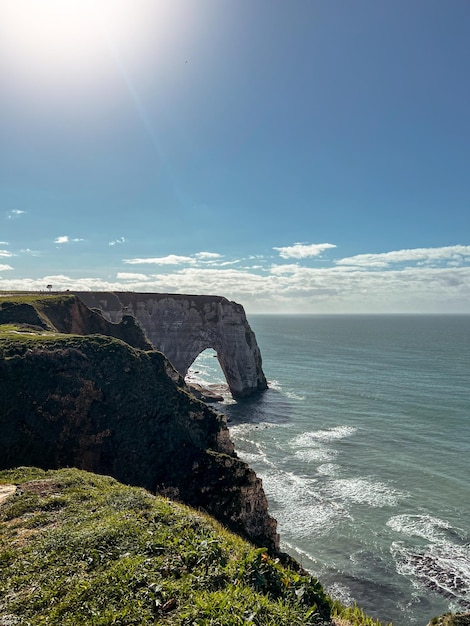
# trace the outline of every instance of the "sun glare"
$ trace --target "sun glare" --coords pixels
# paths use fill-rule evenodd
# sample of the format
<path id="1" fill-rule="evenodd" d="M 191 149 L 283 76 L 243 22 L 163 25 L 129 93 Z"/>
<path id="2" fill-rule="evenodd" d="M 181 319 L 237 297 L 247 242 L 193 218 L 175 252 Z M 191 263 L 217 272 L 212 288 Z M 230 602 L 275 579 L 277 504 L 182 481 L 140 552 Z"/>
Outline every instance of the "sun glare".
<path id="1" fill-rule="evenodd" d="M 147 0 L 0 0 L 0 64 L 19 79 L 50 83 L 60 78 L 69 80 L 73 77 L 89 77 L 100 70 L 100 66 L 109 61 L 109 50 L 110 40 L 115 45 L 127 49 L 138 46 L 147 30 L 152 4 Z"/>

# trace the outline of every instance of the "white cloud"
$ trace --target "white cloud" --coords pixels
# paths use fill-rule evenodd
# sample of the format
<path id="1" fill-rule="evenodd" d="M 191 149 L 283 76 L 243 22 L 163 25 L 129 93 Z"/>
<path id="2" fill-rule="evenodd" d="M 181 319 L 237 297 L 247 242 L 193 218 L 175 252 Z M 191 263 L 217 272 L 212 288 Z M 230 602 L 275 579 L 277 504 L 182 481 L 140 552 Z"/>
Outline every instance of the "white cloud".
<path id="1" fill-rule="evenodd" d="M 9 243 L 5 241 L 0 241 L 0 245 L 9 245 Z"/>
<path id="2" fill-rule="evenodd" d="M 171 274 L 160 274 L 152 276 L 162 291 L 175 291 L 181 293 L 195 293 L 194 285 L 197 285 L 197 293 L 213 295 L 224 295 L 232 299 L 232 293 L 238 293 L 239 302 L 243 302 L 242 294 L 254 296 L 263 292 L 267 288 L 266 277 L 256 274 L 236 269 L 212 269 L 193 267 L 187 267 Z"/>
<path id="3" fill-rule="evenodd" d="M 86 241 L 82 238 L 74 238 L 70 239 L 67 235 L 57 237 L 54 241 L 54 243 L 59 244 L 74 243 Z"/>
<path id="4" fill-rule="evenodd" d="M 26 211 L 22 210 L 14 209 L 8 213 L 8 219 L 10 219 L 18 217 L 26 213 Z"/>
<path id="5" fill-rule="evenodd" d="M 224 267 L 227 266 L 236 265 L 240 263 L 242 261 L 238 259 L 235 260 L 229 261 L 225 261 L 218 263 L 219 268 L 220 267 Z"/>
<path id="6" fill-rule="evenodd" d="M 132 273 L 120 272 L 116 275 L 118 280 L 125 280 L 144 281 L 149 280 L 152 278 L 147 275 L 138 273 Z"/>
<path id="7" fill-rule="evenodd" d="M 108 245 L 111 246 L 122 244 L 126 242 L 126 241 L 125 237 L 121 237 L 111 241 L 110 241 Z"/>
<path id="8" fill-rule="evenodd" d="M 198 259 L 205 260 L 218 259 L 222 257 L 219 253 L 205 252 L 200 252 L 193 255 Z"/>
<path id="9" fill-rule="evenodd" d="M 0 257 L 12 257 L 13 255 L 14 254 L 7 250 L 0 249 Z"/>
<path id="10" fill-rule="evenodd" d="M 424 248 L 406 249 L 384 253 L 372 254 L 362 254 L 338 260 L 335 262 L 338 265 L 372 268 L 385 268 L 394 263 L 418 263 L 427 264 L 444 262 L 455 265 L 461 264 L 470 258 L 470 246 L 457 245 L 437 248 Z"/>
<path id="11" fill-rule="evenodd" d="M 327 243 L 317 244 L 309 244 L 295 243 L 294 245 L 283 247 L 273 247 L 274 250 L 278 251 L 280 256 L 285 259 L 294 258 L 300 259 L 304 258 L 320 256 L 324 250 L 336 248 L 336 245 Z"/>
<path id="12" fill-rule="evenodd" d="M 144 264 L 167 265 L 179 265 L 187 263 L 195 263 L 194 258 L 187 256 L 180 256 L 171 254 L 164 257 L 142 258 L 123 259 L 124 264 Z"/>
<path id="13" fill-rule="evenodd" d="M 274 275 L 295 274 L 299 269 L 301 267 L 297 264 L 286 264 L 284 265 L 272 265 L 269 272 Z"/>
<path id="14" fill-rule="evenodd" d="M 28 254 L 32 256 L 40 256 L 42 253 L 39 251 L 34 250 L 27 248 L 26 249 L 22 249 L 19 251 L 23 254 Z"/>
<path id="15" fill-rule="evenodd" d="M 183 256 L 171 254 L 164 257 L 137 258 L 125 259 L 122 261 L 126 264 L 143 264 L 166 265 L 195 265 L 199 262 L 206 264 L 211 264 L 222 256 L 218 253 L 206 252 L 199 252 L 191 256 Z"/>
<path id="16" fill-rule="evenodd" d="M 170 267 L 163 264 L 158 273 L 119 272 L 114 281 L 93 277 L 74 278 L 62 275 L 48 276 L 37 279 L 0 279 L 0 289 L 45 289 L 46 284 L 52 284 L 56 290 L 93 290 L 100 291 L 129 290 L 147 292 L 192 293 L 224 296 L 242 304 L 248 312 L 297 313 L 470 313 L 470 263 L 469 246 L 452 246 L 447 248 L 421 249 L 385 253 L 389 258 L 414 259 L 416 263 L 406 266 L 395 264 L 391 268 L 387 266 L 337 264 L 315 268 L 303 265 L 301 260 L 295 263 L 279 263 L 267 268 L 259 267 L 244 268 L 223 266 L 224 260 L 216 267 L 205 264 L 191 263 L 185 266 Z M 449 266 L 447 262 L 456 256 L 461 260 L 459 266 Z M 373 256 L 380 262 L 382 255 L 357 255 L 361 258 Z M 435 259 L 439 259 L 440 267 L 435 267 Z M 423 261 L 433 259 L 432 264 Z"/>
<path id="17" fill-rule="evenodd" d="M 0 271 L 14 270 L 12 269 L 14 268 L 9 265 L 5 264 L 0 264 Z"/>

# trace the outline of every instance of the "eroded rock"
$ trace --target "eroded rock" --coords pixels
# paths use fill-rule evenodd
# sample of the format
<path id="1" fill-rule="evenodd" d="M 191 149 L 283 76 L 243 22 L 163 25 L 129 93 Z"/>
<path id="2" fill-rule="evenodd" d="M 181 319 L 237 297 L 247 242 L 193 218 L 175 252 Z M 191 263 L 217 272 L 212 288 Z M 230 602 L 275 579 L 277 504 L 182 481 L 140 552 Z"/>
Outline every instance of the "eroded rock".
<path id="1" fill-rule="evenodd" d="M 244 309 L 241 305 L 218 296 L 120 292 L 75 292 L 88 307 L 100 309 L 105 317 L 115 323 L 121 321 L 123 315 L 133 315 L 143 328 L 147 337 L 156 348 L 164 353 L 182 377 L 186 376 L 189 368 L 199 354 L 208 348 L 214 349 L 232 395 L 238 399 L 266 389 L 267 383 L 262 367 L 262 357 L 255 336 L 247 320 Z"/>

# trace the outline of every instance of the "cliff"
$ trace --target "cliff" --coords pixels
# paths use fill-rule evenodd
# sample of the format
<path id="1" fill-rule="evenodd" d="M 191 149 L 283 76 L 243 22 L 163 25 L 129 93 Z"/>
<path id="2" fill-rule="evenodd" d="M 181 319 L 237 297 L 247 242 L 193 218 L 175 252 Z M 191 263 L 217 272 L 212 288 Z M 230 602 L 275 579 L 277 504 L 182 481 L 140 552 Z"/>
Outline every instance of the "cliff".
<path id="1" fill-rule="evenodd" d="M 233 397 L 242 398 L 267 389 L 267 382 L 263 371 L 261 354 L 254 334 L 248 323 L 243 306 L 219 296 L 120 292 L 75 292 L 88 307 L 99 309 L 107 319 L 113 322 L 119 322 L 124 315 L 133 315 L 155 348 L 163 352 L 183 378 L 196 357 L 207 348 L 214 349 Z"/>
<path id="2" fill-rule="evenodd" d="M 76 296 L 64 294 L 66 295 L 39 296 L 0 297 L 0 325 L 11 324 L 19 324 L 23 326 L 27 326 L 36 331 L 52 331 L 61 333 L 85 335 L 94 334 L 100 334 L 117 338 L 122 340 L 134 347 L 144 349 L 151 349 L 152 345 L 145 336 L 132 315 L 123 315 L 117 324 L 111 324 L 98 312 L 91 310 Z"/>
<path id="3" fill-rule="evenodd" d="M 124 318 L 120 324 L 110 324 L 98 313 L 89 310 L 74 295 L 0 299 L 0 468 L 33 465 L 46 469 L 70 466 L 113 476 L 122 482 L 165 493 L 195 507 L 202 507 L 232 529 L 260 545 L 276 551 L 278 544 L 275 521 L 268 515 L 267 503 L 260 481 L 249 467 L 235 455 L 224 418 L 190 394 L 182 379 L 162 353 L 152 349 L 132 317 Z"/>

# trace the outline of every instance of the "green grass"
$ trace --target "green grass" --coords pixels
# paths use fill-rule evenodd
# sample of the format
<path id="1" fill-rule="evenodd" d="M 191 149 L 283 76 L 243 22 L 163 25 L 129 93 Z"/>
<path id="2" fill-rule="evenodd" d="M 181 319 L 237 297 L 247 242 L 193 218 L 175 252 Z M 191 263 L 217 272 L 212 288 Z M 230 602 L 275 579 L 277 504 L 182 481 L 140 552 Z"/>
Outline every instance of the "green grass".
<path id="1" fill-rule="evenodd" d="M 46 337 L 51 337 L 49 338 L 57 337 L 58 333 L 46 330 L 41 330 L 23 325 L 10 323 L 8 324 L 0 324 L 0 339 L 8 339 L 12 340 L 25 339 L 30 339 L 33 341 Z"/>
<path id="2" fill-rule="evenodd" d="M 125 487 L 113 479 L 76 470 L 45 471 L 28 468 L 0 472 L 0 481 L 18 484 L 19 488 L 0 508 L 0 615 L 25 624 L 185 624 L 318 624 L 323 622 L 318 615 L 329 616 L 330 603 L 317 581 L 283 568 L 265 554 L 226 530 L 207 516 L 137 488 Z"/>
<path id="3" fill-rule="evenodd" d="M 52 293 L 16 292 L 4 292 L 0 291 L 0 303 L 5 302 L 15 304 L 41 304 L 55 302 L 62 303 L 74 297 L 74 295 L 69 293 Z"/>
<path id="4" fill-rule="evenodd" d="M 45 471 L 33 468 L 20 468 L 0 472 L 0 483 L 18 484 L 18 491 L 0 506 L 0 615 L 12 624 L 78 626 L 167 624 L 186 626 L 211 625 L 304 626 L 330 623 L 330 612 L 340 613 L 342 608 L 328 597 L 316 579 L 289 569 L 218 524 L 209 516 L 140 489 L 125 486 L 110 478 L 72 469 Z M 371 624 L 365 620 L 353 624 Z"/>

